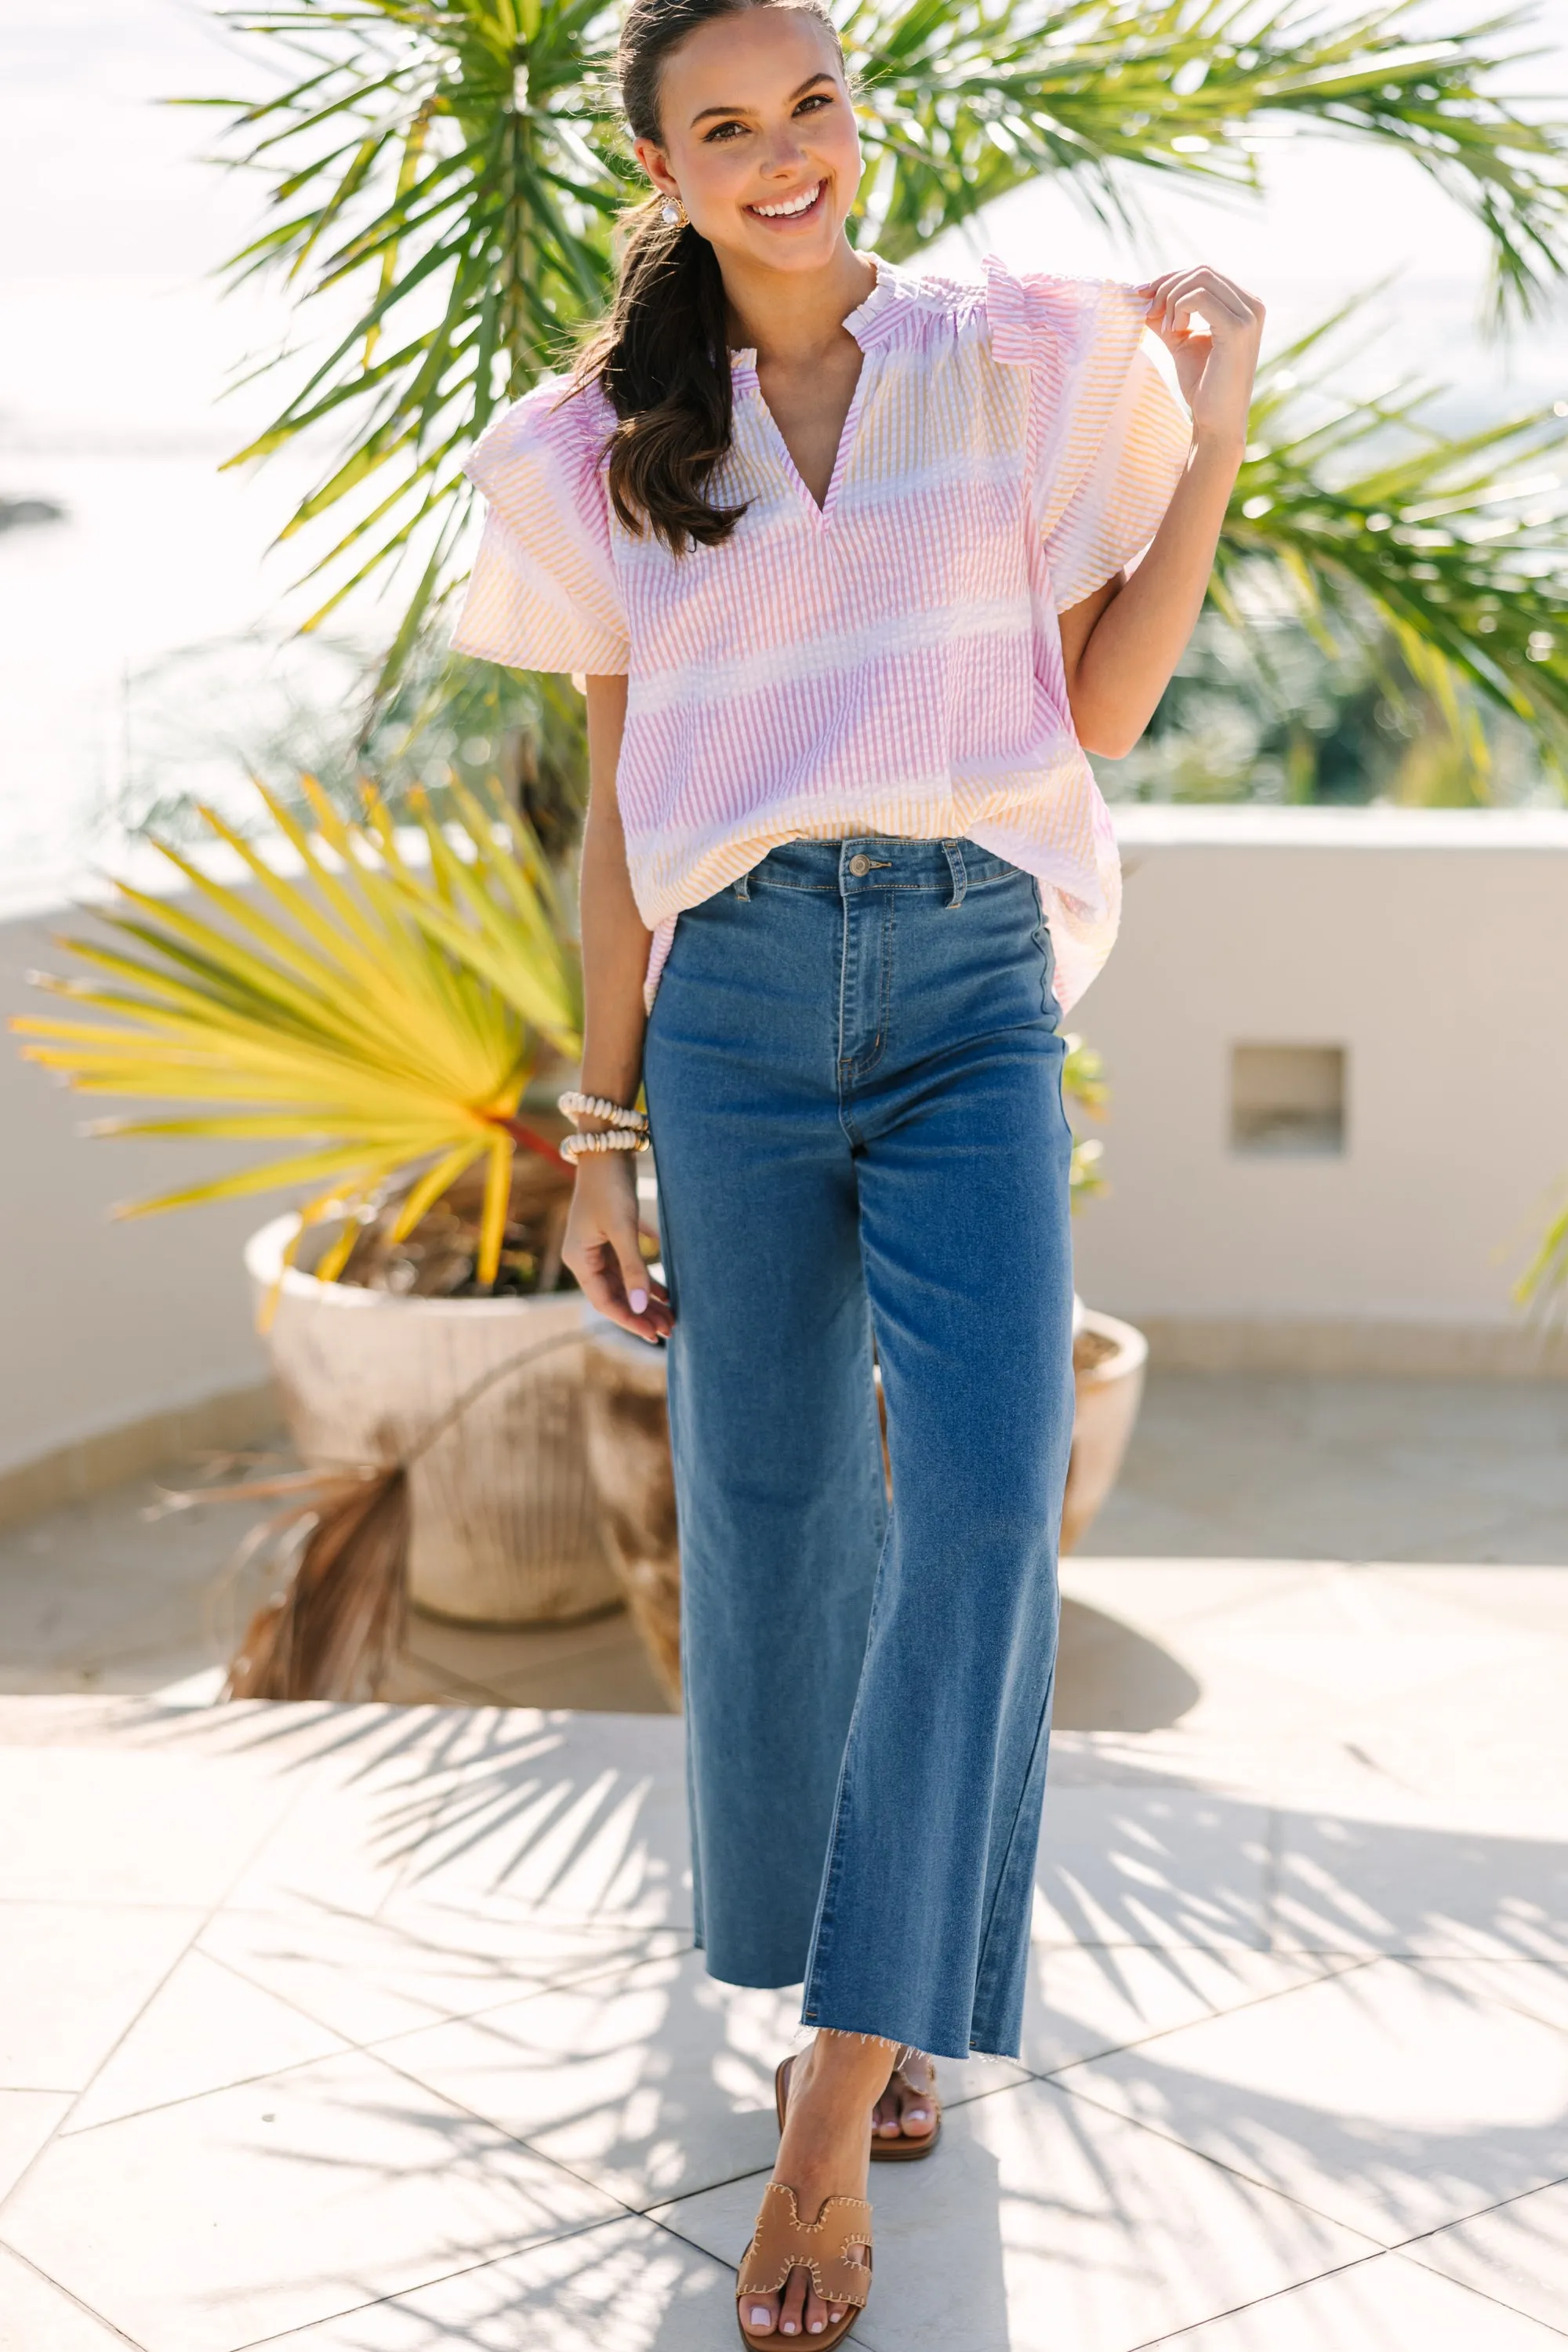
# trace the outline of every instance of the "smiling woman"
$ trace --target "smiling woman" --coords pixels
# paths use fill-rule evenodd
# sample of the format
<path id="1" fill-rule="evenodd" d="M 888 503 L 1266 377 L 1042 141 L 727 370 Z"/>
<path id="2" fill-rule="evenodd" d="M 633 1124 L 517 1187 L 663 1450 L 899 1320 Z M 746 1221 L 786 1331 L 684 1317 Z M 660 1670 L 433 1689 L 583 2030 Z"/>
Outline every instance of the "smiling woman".
<path id="1" fill-rule="evenodd" d="M 837 34 L 813 4 L 757 9 L 741 50 L 712 37 L 731 10 L 705 0 L 635 0 L 623 34 L 624 99 L 638 156 L 657 193 L 632 218 L 614 308 L 587 349 L 581 373 L 597 379 L 620 421 L 608 464 L 610 493 L 619 519 L 633 532 L 652 531 L 678 553 L 685 545 L 720 545 L 743 509 L 710 503 L 706 489 L 730 436 L 732 404 L 728 353 L 731 310 L 740 287 L 771 288 L 783 272 L 810 279 L 813 299 L 826 268 L 842 294 L 841 314 L 871 289 L 875 271 L 845 243 L 842 226 L 860 181 L 860 152 Z M 785 384 L 768 386 L 786 442 L 793 421 L 801 425 L 796 461 L 822 500 L 858 367 L 858 350 L 837 333 L 826 359 L 837 408 L 837 425 L 809 395 L 795 419 Z"/>
<path id="2" fill-rule="evenodd" d="M 651 195 L 632 217 L 614 311 L 569 380 L 539 384 L 488 431 L 468 466 L 490 509 L 457 644 L 502 662 L 587 673 L 591 782 L 580 890 L 587 1013 L 582 1094 L 563 1102 L 586 1128 L 564 1255 L 594 1305 L 644 1339 L 668 1342 L 698 1941 L 715 1977 L 752 1987 L 803 1983 L 809 2048 L 779 2068 L 780 2156 L 739 2281 L 742 2336 L 843 2341 L 870 2290 L 869 2158 L 928 2158 L 941 2131 L 931 2058 L 1017 2054 L 1057 1633 L 1055 1558 L 1073 1413 L 1068 1174 L 1059 1017 L 1110 951 L 1120 898 L 1114 840 L 1084 752 L 1131 744 L 1152 711 L 1198 612 L 1242 450 L 1260 309 L 1206 268 L 1135 288 L 1003 270 L 971 287 L 906 271 L 847 240 L 862 162 L 839 42 L 817 0 L 633 0 L 621 38 L 622 96 Z M 648 1129 L 657 1154 L 665 1292 L 639 1255 L 632 1161 Z M 1140 347 L 1150 328 L 1173 353 L 1185 409 Z M 887 1405 L 891 1520 L 879 1434 L 874 1356 Z"/>

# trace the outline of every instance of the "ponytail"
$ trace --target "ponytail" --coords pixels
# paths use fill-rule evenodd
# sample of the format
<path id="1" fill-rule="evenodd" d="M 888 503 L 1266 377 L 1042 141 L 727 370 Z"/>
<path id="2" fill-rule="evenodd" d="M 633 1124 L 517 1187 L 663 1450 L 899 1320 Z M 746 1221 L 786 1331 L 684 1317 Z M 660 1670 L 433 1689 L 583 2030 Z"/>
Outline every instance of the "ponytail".
<path id="1" fill-rule="evenodd" d="M 583 350 L 575 373 L 579 383 L 598 382 L 619 420 L 608 451 L 608 488 L 616 514 L 635 537 L 649 531 L 679 556 L 690 544 L 716 547 L 729 538 L 747 509 L 709 504 L 708 485 L 732 445 L 732 394 L 726 295 L 714 248 L 688 223 L 666 223 L 662 200 L 655 195 L 629 215 L 611 314 Z M 664 61 L 673 49 L 701 25 L 755 5 L 805 8 L 832 28 L 825 0 L 630 0 L 620 34 L 617 66 L 624 112 L 634 137 L 660 143 L 659 85 Z"/>
<path id="2" fill-rule="evenodd" d="M 714 248 L 688 224 L 665 223 L 661 200 L 655 197 L 634 211 L 622 256 L 617 290 L 609 320 L 585 353 L 580 373 L 596 377 L 620 421 L 609 448 L 608 486 L 616 514 L 635 537 L 648 530 L 679 555 L 689 543 L 717 546 L 730 536 L 746 508 L 710 506 L 704 494 L 710 478 L 731 445 L 732 397 L 725 292 Z"/>

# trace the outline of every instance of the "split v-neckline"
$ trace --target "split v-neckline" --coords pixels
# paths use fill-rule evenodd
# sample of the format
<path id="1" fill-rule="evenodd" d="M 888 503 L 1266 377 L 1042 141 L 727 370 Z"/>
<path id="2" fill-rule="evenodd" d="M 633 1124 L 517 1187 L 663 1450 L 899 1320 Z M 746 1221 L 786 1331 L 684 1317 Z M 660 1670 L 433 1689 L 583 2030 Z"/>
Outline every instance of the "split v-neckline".
<path id="1" fill-rule="evenodd" d="M 754 346 L 731 352 L 735 393 L 749 392 L 758 402 L 784 474 L 797 497 L 805 504 L 817 529 L 825 528 L 833 517 L 843 481 L 851 458 L 872 364 L 872 352 L 863 331 L 894 298 L 894 274 L 879 257 L 868 254 L 878 276 L 868 295 L 841 322 L 861 350 L 861 363 L 840 431 L 832 470 L 823 499 L 819 503 L 801 472 L 761 384 Z"/>

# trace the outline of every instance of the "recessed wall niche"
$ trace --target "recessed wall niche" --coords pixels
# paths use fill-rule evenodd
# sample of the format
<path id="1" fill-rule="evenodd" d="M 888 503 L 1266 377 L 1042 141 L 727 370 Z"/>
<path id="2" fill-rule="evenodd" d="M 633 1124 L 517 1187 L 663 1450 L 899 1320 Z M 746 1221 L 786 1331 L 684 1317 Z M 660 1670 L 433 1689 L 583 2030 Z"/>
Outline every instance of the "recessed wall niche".
<path id="1" fill-rule="evenodd" d="M 1243 1156 L 1314 1158 L 1342 1155 L 1346 1145 L 1346 1052 L 1343 1046 L 1249 1043 L 1234 1045 L 1231 1056 L 1230 1138 L 1232 1151 Z"/>

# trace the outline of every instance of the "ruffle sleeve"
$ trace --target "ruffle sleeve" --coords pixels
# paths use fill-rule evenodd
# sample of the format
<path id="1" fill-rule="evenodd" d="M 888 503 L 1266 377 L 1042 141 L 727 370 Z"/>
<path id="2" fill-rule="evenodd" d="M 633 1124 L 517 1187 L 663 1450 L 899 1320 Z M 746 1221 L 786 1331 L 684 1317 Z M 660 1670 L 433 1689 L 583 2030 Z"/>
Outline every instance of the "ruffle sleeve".
<path id="1" fill-rule="evenodd" d="M 1190 455 L 1191 427 L 1187 412 L 1143 349 L 1143 302 L 1131 287 L 1116 282 L 1012 275 L 994 260 L 987 263 L 987 309 L 994 356 L 999 362 L 1029 366 L 1037 381 L 1036 517 L 1044 540 L 1057 610 L 1063 611 L 1090 594 L 1145 549 L 1161 522 Z"/>
<path id="2" fill-rule="evenodd" d="M 486 499 L 488 509 L 463 610 L 452 641 L 457 650 L 520 668 L 607 675 L 626 673 L 629 656 L 626 623 L 614 561 L 601 456 L 612 419 L 595 388 L 574 393 L 564 379 L 550 377 L 506 412 L 480 439 L 463 469 Z"/>

